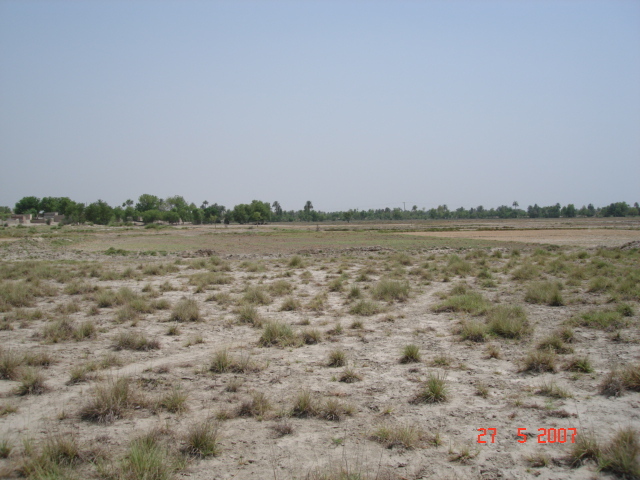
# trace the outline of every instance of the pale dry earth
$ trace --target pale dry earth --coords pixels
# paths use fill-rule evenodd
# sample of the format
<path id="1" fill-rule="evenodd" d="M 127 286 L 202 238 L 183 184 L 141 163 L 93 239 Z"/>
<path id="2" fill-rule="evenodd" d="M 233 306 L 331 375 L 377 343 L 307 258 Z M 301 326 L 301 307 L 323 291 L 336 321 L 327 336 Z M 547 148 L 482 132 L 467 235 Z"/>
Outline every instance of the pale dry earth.
<path id="1" fill-rule="evenodd" d="M 19 381 L 0 380 L 0 405 L 18 409 L 0 417 L 0 437 L 16 445 L 10 458 L 0 460 L 1 472 L 15 477 L 23 439 L 32 439 L 36 445 L 57 434 L 74 437 L 85 451 L 102 447 L 117 466 L 130 440 L 156 427 L 165 430 L 173 448 L 183 446 L 187 428 L 208 418 L 233 417 L 220 421 L 221 446 L 219 456 L 190 460 L 177 475 L 197 479 L 295 479 L 342 466 L 367 478 L 446 479 L 558 479 L 617 478 L 588 462 L 576 469 L 569 466 L 570 443 L 537 444 L 538 428 L 576 428 L 579 434 L 591 433 L 604 443 L 620 428 L 630 426 L 640 432 L 640 392 L 627 392 L 615 398 L 601 395 L 599 386 L 612 368 L 640 362 L 639 299 L 619 299 L 634 310 L 624 327 L 612 331 L 574 326 L 573 354 L 558 355 L 556 373 L 522 373 L 522 360 L 540 341 L 581 312 L 610 309 L 617 281 L 602 291 L 590 291 L 589 277 L 573 281 L 567 271 L 555 272 L 554 261 L 560 257 L 570 267 L 588 269 L 599 261 L 639 269 L 638 256 L 615 259 L 593 249 L 552 249 L 544 255 L 525 245 L 517 256 L 504 248 L 454 251 L 442 250 L 408 252 L 404 257 L 387 250 L 301 256 L 304 266 L 289 266 L 292 255 L 222 256 L 232 283 L 197 288 L 191 281 L 193 275 L 219 269 L 208 257 L 189 258 L 189 252 L 158 258 L 134 256 L 108 257 L 97 252 L 53 249 L 35 240 L 20 245 L 21 252 L 33 251 L 36 259 L 50 258 L 56 265 L 74 270 L 78 282 L 105 290 L 126 287 L 148 301 L 164 299 L 173 307 L 184 297 L 197 301 L 202 321 L 178 323 L 179 335 L 169 336 L 171 310 L 158 310 L 118 321 L 120 307 L 95 308 L 97 292 L 73 295 L 65 292 L 68 281 L 42 280 L 57 292 L 52 296 L 40 297 L 34 305 L 1 313 L 10 329 L 0 330 L 0 346 L 14 352 L 48 352 L 56 361 L 41 369 L 48 389 L 41 395 L 16 396 Z M 489 337 L 485 343 L 462 341 L 458 332 L 461 322 L 486 318 L 465 313 L 433 311 L 454 286 L 463 283 L 495 305 L 521 305 L 533 331 L 520 339 Z M 81 409 L 90 399 L 96 386 L 115 378 L 130 378 L 150 404 L 178 385 L 187 396 L 185 413 L 174 413 L 152 406 L 131 409 L 110 424 L 82 420 Z M 442 232 L 438 235 L 562 245 L 617 246 L 639 238 L 640 231 L 604 230 Z M 269 304 L 256 306 L 263 321 L 283 321 L 297 333 L 315 330 L 323 337 L 318 344 L 264 347 L 258 343 L 263 330 L 239 322 L 237 313 L 247 286 L 262 288 L 269 296 Z M 308 389 L 318 401 L 335 400 L 354 409 L 339 420 L 289 417 L 297 394 Z M 41 336 L 45 327 L 62 318 L 96 325 L 96 338 L 49 343 Z M 380 425 L 416 427 L 422 438 L 411 448 L 387 448 L 371 438 Z M 549 306 L 524 302 L 526 287 L 541 280 L 562 281 L 564 306 Z M 247 354 L 259 369 L 246 373 L 214 373 L 208 370 L 214 354 L 223 348 L 236 358 Z M 449 392 L 446 402 L 433 404 L 412 402 L 432 373 L 446 375 Z M 383 277 L 410 284 L 410 296 L 404 301 L 371 300 L 371 292 Z M 159 341 L 160 349 L 146 351 L 114 350 L 116 336 L 136 332 Z M 123 364 L 89 373 L 85 382 L 69 384 L 71 368 L 114 355 Z M 234 412 L 257 391 L 265 394 L 274 408 L 259 417 L 235 417 Z M 346 352 L 349 366 L 362 380 L 347 384 L 338 381 L 346 367 L 327 367 L 328 354 L 338 347 Z M 349 312 L 357 300 L 347 298 L 352 286 L 359 286 L 363 298 L 380 305 L 383 311 L 366 317 Z M 562 367 L 573 356 L 588 356 L 595 371 L 588 373 L 569 372 Z M 423 358 L 419 363 L 400 364 L 402 348 L 410 343 L 419 346 Z M 572 395 L 567 398 L 553 398 L 536 393 L 542 384 L 552 381 Z M 454 253 L 471 266 L 469 272 L 453 275 L 448 269 Z M 496 443 L 477 444 L 478 428 L 497 428 Z M 89 461 L 78 467 L 74 478 L 101 478 Z M 526 264 L 534 265 L 535 275 L 527 280 L 514 280 L 514 271 Z M 279 311 L 288 295 L 301 302 L 299 311 Z M 291 284 L 291 294 L 270 293 L 269 287 L 279 281 Z M 280 437 L 273 428 L 287 422 L 293 433 Z M 7 250 L 3 266 L 16 264 L 16 250 Z M 327 296 L 321 309 L 309 307 L 316 294 Z M 518 443 L 517 428 L 526 428 L 530 436 L 525 444 Z M 488 344 L 499 346 L 500 358 L 488 358 Z M 144 270 L 157 264 L 167 268 L 155 275 Z M 83 273 L 74 262 L 85 262 L 94 273 Z M 39 310 L 43 318 L 16 319 Z M 210 297 L 227 293 L 230 305 Z M 546 466 L 534 466 L 533 457 L 547 459 Z M 331 284 L 343 277 L 343 286 L 333 292 Z M 482 385 L 489 391 L 486 399 L 477 393 Z M 239 384 L 236 392 L 227 391 L 233 382 Z M 489 270 L 492 283 L 479 273 Z"/>

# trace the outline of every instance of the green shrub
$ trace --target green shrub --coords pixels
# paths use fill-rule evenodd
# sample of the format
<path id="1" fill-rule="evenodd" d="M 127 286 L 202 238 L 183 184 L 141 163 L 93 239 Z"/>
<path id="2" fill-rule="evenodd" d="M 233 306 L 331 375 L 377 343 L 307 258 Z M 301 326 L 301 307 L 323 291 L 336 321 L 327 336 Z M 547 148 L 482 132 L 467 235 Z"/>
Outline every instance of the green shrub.
<path id="1" fill-rule="evenodd" d="M 247 287 L 243 296 L 243 301 L 248 304 L 257 305 L 267 305 L 271 303 L 271 299 L 269 296 L 262 288 L 254 286 Z"/>
<path id="2" fill-rule="evenodd" d="M 219 440 L 220 435 L 219 430 L 219 424 L 215 423 L 210 420 L 193 423 L 189 428 L 185 436 L 185 445 L 183 449 L 184 453 L 193 456 L 201 458 L 218 455 L 220 453 Z"/>
<path id="3" fill-rule="evenodd" d="M 449 391 L 446 379 L 446 373 L 438 374 L 431 373 L 422 387 L 415 399 L 415 402 L 430 403 L 439 403 L 447 401 L 449 396 Z"/>
<path id="4" fill-rule="evenodd" d="M 280 307 L 280 311 L 296 311 L 301 309 L 301 303 L 296 299 L 292 297 L 288 297 L 283 300 L 283 301 Z"/>
<path id="5" fill-rule="evenodd" d="M 469 340 L 475 342 L 484 342 L 486 338 L 487 332 L 487 326 L 483 323 L 476 321 L 463 321 L 460 331 L 460 334 L 463 340 Z"/>
<path id="6" fill-rule="evenodd" d="M 402 363 L 413 363 L 420 362 L 421 358 L 420 350 L 418 346 L 414 344 L 410 344 L 403 347 L 402 355 L 400 361 Z"/>
<path id="7" fill-rule="evenodd" d="M 341 349 L 334 349 L 329 353 L 328 366 L 333 367 L 340 367 L 346 365 L 346 353 Z"/>
<path id="8" fill-rule="evenodd" d="M 149 340 L 144 334 L 137 332 L 122 332 L 115 337 L 113 346 L 117 350 L 121 350 L 125 349 L 127 350 L 146 351 L 160 348 L 160 342 L 156 339 Z"/>
<path id="9" fill-rule="evenodd" d="M 403 302 L 408 298 L 410 289 L 408 282 L 403 282 L 387 279 L 382 279 L 373 287 L 371 295 L 374 299 L 388 302 L 397 301 Z"/>
<path id="10" fill-rule="evenodd" d="M 565 304 L 561 293 L 562 285 L 558 282 L 538 282 L 529 286 L 525 294 L 525 301 L 529 303 L 538 304 L 545 304 L 551 306 L 561 306 Z"/>
<path id="11" fill-rule="evenodd" d="M 237 309 L 238 321 L 241 323 L 247 323 L 255 327 L 259 327 L 262 326 L 262 321 L 257 309 L 252 305 L 242 305 Z"/>
<path id="12" fill-rule="evenodd" d="M 547 372 L 556 372 L 556 359 L 557 355 L 553 351 L 547 350 L 542 351 L 536 350 L 528 353 L 523 360 L 522 363 L 521 371 L 526 372 L 538 373 Z"/>
<path id="13" fill-rule="evenodd" d="M 419 444 L 423 435 L 422 431 L 417 426 L 411 425 L 383 425 L 376 428 L 371 436 L 371 439 L 382 444 L 389 449 L 396 447 L 403 449 L 411 449 L 416 448 Z"/>
<path id="14" fill-rule="evenodd" d="M 285 346 L 291 346 L 299 343 L 298 339 L 289 325 L 276 321 L 272 321 L 265 324 L 264 327 L 263 332 L 259 340 L 259 344 L 263 346 L 270 346 L 274 345 Z"/>
<path id="15" fill-rule="evenodd" d="M 474 315 L 480 315 L 486 312 L 489 305 L 488 303 L 481 294 L 474 292 L 458 295 L 454 295 L 432 308 L 436 312 L 465 312 Z"/>
<path id="16" fill-rule="evenodd" d="M 601 470 L 613 473 L 622 478 L 636 479 L 640 477 L 640 439 L 637 432 L 631 427 L 626 427 L 616 433 L 609 443 L 602 448 L 598 457 L 598 466 Z"/>
<path id="17" fill-rule="evenodd" d="M 612 310 L 592 310 L 576 316 L 570 319 L 569 323 L 574 325 L 610 331 L 621 328 L 627 325 L 627 321 L 618 311 Z"/>
<path id="18" fill-rule="evenodd" d="M 80 414 L 82 419 L 104 423 L 108 423 L 122 417 L 126 410 L 134 406 L 139 403 L 128 378 L 124 377 L 95 387 L 92 392 L 90 400 L 82 407 Z"/>
<path id="19" fill-rule="evenodd" d="M 489 332 L 494 335 L 506 338 L 520 338 L 528 332 L 528 322 L 524 311 L 520 306 L 500 305 L 493 308 L 489 311 L 487 319 Z"/>
<path id="20" fill-rule="evenodd" d="M 382 308 L 374 302 L 366 300 L 361 300 L 356 303 L 349 308 L 349 313 L 353 315 L 367 316 L 371 316 L 381 312 Z"/>

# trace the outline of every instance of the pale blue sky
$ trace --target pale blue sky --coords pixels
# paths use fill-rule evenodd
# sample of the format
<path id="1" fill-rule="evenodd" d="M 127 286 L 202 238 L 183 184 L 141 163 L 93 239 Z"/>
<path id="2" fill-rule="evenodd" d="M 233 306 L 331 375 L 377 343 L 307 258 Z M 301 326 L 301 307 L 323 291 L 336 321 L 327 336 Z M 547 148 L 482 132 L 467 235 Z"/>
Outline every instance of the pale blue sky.
<path id="1" fill-rule="evenodd" d="M 285 209 L 300 209 L 308 199 L 320 210 L 406 206 L 494 207 L 517 200 L 521 205 L 566 203 L 604 205 L 615 201 L 640 202 L 640 1 L 578 1 L 309 1 L 23 1 L 0 0 L 0 205 L 12 205 L 23 196 L 68 196 L 83 203 L 103 199 L 115 205 L 146 192 L 163 197 L 180 194 L 199 205 L 204 199 L 229 206 L 254 200 L 279 201 Z"/>

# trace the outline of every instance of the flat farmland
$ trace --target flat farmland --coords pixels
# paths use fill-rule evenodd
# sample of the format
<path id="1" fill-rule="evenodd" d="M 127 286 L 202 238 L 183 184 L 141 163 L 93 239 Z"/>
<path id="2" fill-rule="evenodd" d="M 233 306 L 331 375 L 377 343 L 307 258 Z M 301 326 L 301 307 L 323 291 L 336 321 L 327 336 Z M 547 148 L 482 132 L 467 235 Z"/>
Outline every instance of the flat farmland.
<path id="1" fill-rule="evenodd" d="M 156 478 L 233 479 L 354 479 L 633 478 L 639 474 L 637 445 L 621 440 L 640 433 L 640 261 L 638 224 L 635 220 L 579 219 L 572 221 L 476 221 L 321 225 L 183 226 L 154 230 L 141 227 L 45 227 L 3 230 L 0 252 L 0 478 L 139 479 L 146 478 L 136 458 L 152 458 Z"/>

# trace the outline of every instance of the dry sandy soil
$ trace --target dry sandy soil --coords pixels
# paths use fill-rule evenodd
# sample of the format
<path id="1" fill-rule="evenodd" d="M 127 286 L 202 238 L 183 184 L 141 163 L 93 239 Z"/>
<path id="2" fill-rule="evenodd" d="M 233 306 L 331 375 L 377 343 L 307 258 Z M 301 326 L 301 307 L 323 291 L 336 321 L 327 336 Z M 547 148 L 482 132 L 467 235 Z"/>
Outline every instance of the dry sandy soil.
<path id="1" fill-rule="evenodd" d="M 323 479 L 551 479 L 624 478 L 619 467 L 606 463 L 614 436 L 625 427 L 640 436 L 640 254 L 637 248 L 617 249 L 582 248 L 638 240 L 639 230 L 554 230 L 490 232 L 436 232 L 440 235 L 489 240 L 527 241 L 524 245 L 482 243 L 480 248 L 449 249 L 445 244 L 390 243 L 370 249 L 361 235 L 355 243 L 343 242 L 350 232 L 319 233 L 309 249 L 296 240 L 287 251 L 255 248 L 245 257 L 233 242 L 210 239 L 210 230 L 192 230 L 181 233 L 210 240 L 198 248 L 194 240 L 159 257 L 130 252 L 105 256 L 106 244 L 121 248 L 125 241 L 143 245 L 149 236 L 99 231 L 65 243 L 48 238 L 21 238 L 0 250 L 0 446 L 0 477 L 65 478 Z M 573 429 L 578 440 L 593 437 L 603 449 L 599 458 L 576 459 L 570 433 L 565 442 L 538 443 L 540 429 Z M 218 432 L 216 455 L 194 456 L 188 434 L 201 425 L 211 425 Z M 155 476 L 135 469 L 131 444 L 145 435 L 159 466 Z M 101 391 L 128 381 L 129 399 L 113 410 L 90 408 Z M 285 336 L 267 345 L 265 333 L 275 323 L 283 326 Z M 401 359 L 407 344 L 419 348 L 420 361 L 404 363 Z M 176 318 L 186 299 L 196 306 L 197 318 Z M 494 442 L 478 443 L 479 428 L 496 429 Z M 224 350 L 232 360 L 226 371 L 215 371 Z M 345 366 L 329 366 L 334 351 L 344 352 Z M 315 406 L 295 409 L 302 394 L 307 393 Z M 74 447 L 57 456 L 50 454 L 63 440 Z M 511 322 L 511 332 L 496 327 L 499 315 Z M 633 451 L 629 472 L 638 472 L 638 451 Z M 444 378 L 444 395 L 428 387 Z M 529 245 L 538 241 L 563 246 L 542 248 Z M 251 237 L 251 247 L 274 238 Z M 518 429 L 526 429 L 526 442 L 519 443 Z M 318 252 L 295 256 L 297 250 Z M 385 298 L 385 285 L 393 294 Z"/>

